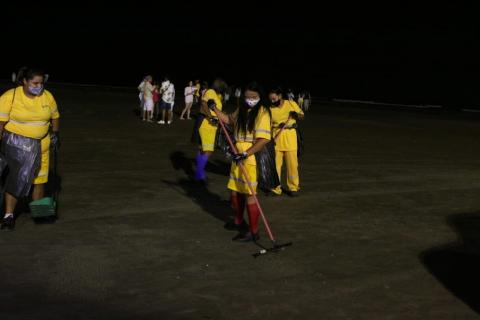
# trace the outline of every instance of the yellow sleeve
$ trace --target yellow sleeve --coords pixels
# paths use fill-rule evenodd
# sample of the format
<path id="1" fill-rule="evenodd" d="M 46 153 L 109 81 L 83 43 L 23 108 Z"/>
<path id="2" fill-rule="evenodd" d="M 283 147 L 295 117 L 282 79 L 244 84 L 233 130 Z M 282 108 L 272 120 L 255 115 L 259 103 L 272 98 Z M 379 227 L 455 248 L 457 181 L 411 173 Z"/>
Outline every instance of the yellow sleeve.
<path id="1" fill-rule="evenodd" d="M 269 112 L 264 108 L 262 107 L 257 117 L 257 119 L 255 125 L 254 135 L 256 139 L 265 139 L 270 140 L 271 138 L 271 120 Z"/>
<path id="2" fill-rule="evenodd" d="M 51 115 L 51 119 L 56 119 L 60 118 L 60 114 L 59 113 L 57 104 L 53 96 L 50 92 L 46 91 L 48 102 L 48 103 L 50 107 Z"/>
<path id="3" fill-rule="evenodd" d="M 291 105 L 293 109 L 293 111 L 294 111 L 299 114 L 303 114 L 303 111 L 302 110 L 296 102 L 292 101 L 291 100 Z"/>
<path id="4" fill-rule="evenodd" d="M 9 121 L 10 115 L 10 113 L 12 106 L 14 95 L 14 90 L 16 89 L 11 89 L 3 94 L 0 98 L 0 121 L 5 122 Z"/>
<path id="5" fill-rule="evenodd" d="M 217 97 L 217 96 L 214 90 L 210 89 L 206 91 L 202 98 L 202 101 L 208 102 L 208 100 L 213 99 L 214 101 Z"/>

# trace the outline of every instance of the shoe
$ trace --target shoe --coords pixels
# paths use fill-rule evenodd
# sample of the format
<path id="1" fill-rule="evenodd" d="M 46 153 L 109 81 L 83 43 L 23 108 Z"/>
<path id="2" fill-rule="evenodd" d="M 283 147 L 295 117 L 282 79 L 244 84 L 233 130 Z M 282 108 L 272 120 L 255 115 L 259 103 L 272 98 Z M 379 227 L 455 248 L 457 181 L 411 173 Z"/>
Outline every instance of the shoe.
<path id="1" fill-rule="evenodd" d="M 181 120 L 185 120 L 185 118 L 178 118 Z"/>
<path id="2" fill-rule="evenodd" d="M 165 124 L 165 121 L 161 120 L 156 123 L 160 124 Z"/>
<path id="3" fill-rule="evenodd" d="M 269 190 L 265 192 L 265 196 L 268 197 L 278 197 L 282 196 L 282 193 L 276 193 L 270 190 Z"/>
<path id="4" fill-rule="evenodd" d="M 187 120 L 191 120 L 193 118 L 188 117 Z"/>
<path id="5" fill-rule="evenodd" d="M 167 123 L 169 126 L 172 122 L 173 121 L 168 121 Z"/>
<path id="6" fill-rule="evenodd" d="M 15 226 L 15 220 L 13 215 L 9 215 L 11 216 L 5 217 L 2 220 L 0 229 L 2 230 L 5 229 L 9 230 L 13 230 Z"/>
<path id="7" fill-rule="evenodd" d="M 290 197 L 294 198 L 299 196 L 299 195 L 298 191 L 286 191 L 285 193 Z"/>
<path id="8" fill-rule="evenodd" d="M 241 224 L 235 224 L 235 222 L 233 221 L 228 221 L 224 226 L 225 229 L 231 231 L 236 231 L 243 232 L 244 233 L 248 231 L 248 226 L 244 220 Z"/>
<path id="9" fill-rule="evenodd" d="M 241 232 L 238 234 L 233 238 L 232 237 L 232 241 L 241 242 L 255 242 L 259 240 L 260 238 L 258 234 L 254 234 L 250 232 L 243 233 Z"/>

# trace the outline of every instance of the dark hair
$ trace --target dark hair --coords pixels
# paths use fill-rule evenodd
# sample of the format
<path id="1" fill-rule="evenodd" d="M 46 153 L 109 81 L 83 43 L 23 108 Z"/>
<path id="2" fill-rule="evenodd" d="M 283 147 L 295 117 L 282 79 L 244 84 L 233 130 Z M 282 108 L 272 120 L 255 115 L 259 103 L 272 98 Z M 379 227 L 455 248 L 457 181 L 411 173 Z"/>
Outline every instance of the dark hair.
<path id="1" fill-rule="evenodd" d="M 256 82 L 250 82 L 245 88 L 244 92 L 249 91 L 253 91 L 258 93 L 260 97 L 259 103 L 253 107 L 251 109 L 244 102 L 239 106 L 238 115 L 236 126 L 236 131 L 237 135 L 246 134 L 246 132 L 251 132 L 254 130 L 255 122 L 259 112 L 260 108 L 266 108 L 270 114 L 270 110 L 264 102 L 264 96 L 263 91 L 260 85 Z"/>
<path id="2" fill-rule="evenodd" d="M 227 83 L 221 78 L 217 77 L 212 83 L 211 88 L 215 90 L 218 93 L 223 95 L 226 91 L 228 87 Z"/>
<path id="3" fill-rule="evenodd" d="M 274 86 L 276 87 L 272 87 L 269 91 L 269 94 L 273 94 L 282 95 L 283 98 L 285 95 L 285 93 L 283 89 L 279 86 Z"/>
<path id="4" fill-rule="evenodd" d="M 42 70 L 38 68 L 21 67 L 17 74 L 16 80 L 17 84 L 22 85 L 24 80 L 31 80 L 36 76 L 40 76 L 44 78 L 45 80 L 45 72 Z"/>

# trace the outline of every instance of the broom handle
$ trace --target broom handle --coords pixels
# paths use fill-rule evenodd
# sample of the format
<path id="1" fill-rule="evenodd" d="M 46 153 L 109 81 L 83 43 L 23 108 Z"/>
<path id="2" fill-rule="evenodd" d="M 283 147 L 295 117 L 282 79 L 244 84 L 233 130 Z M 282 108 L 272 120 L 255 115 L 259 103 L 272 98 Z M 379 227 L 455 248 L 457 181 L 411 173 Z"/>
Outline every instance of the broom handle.
<path id="1" fill-rule="evenodd" d="M 260 205 L 259 201 L 249 179 L 245 168 L 242 162 L 238 162 L 238 164 L 250 191 L 259 210 L 260 215 L 264 224 L 266 231 L 270 240 L 275 244 L 275 239 L 269 226 L 269 224 Z M 219 121 L 221 127 L 233 152 L 238 155 L 238 152 L 229 135 L 222 120 L 220 119 L 218 111 L 214 107 L 214 111 Z"/>
<path id="2" fill-rule="evenodd" d="M 291 118 L 290 114 L 289 116 L 283 127 L 280 128 L 279 132 L 275 135 L 274 140 L 275 142 L 277 139 L 286 127 Z"/>

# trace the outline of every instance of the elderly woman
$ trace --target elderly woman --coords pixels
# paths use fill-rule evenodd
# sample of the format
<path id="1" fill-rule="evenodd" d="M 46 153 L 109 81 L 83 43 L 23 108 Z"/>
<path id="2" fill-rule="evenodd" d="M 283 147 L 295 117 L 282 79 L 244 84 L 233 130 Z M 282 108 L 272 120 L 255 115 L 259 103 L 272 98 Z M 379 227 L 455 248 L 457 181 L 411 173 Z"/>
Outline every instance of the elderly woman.
<path id="1" fill-rule="evenodd" d="M 2 140 L 2 150 L 8 166 L 8 173 L 5 184 L 5 214 L 1 223 L 1 229 L 14 230 L 14 212 L 18 198 L 28 197 L 33 183 L 33 200 L 43 198 L 43 189 L 48 177 L 48 159 L 50 143 L 57 149 L 59 142 L 59 114 L 55 100 L 50 92 L 44 89 L 45 74 L 41 71 L 36 69 L 22 68 L 18 75 L 19 86 L 4 93 L 0 98 L 0 129 Z"/>

